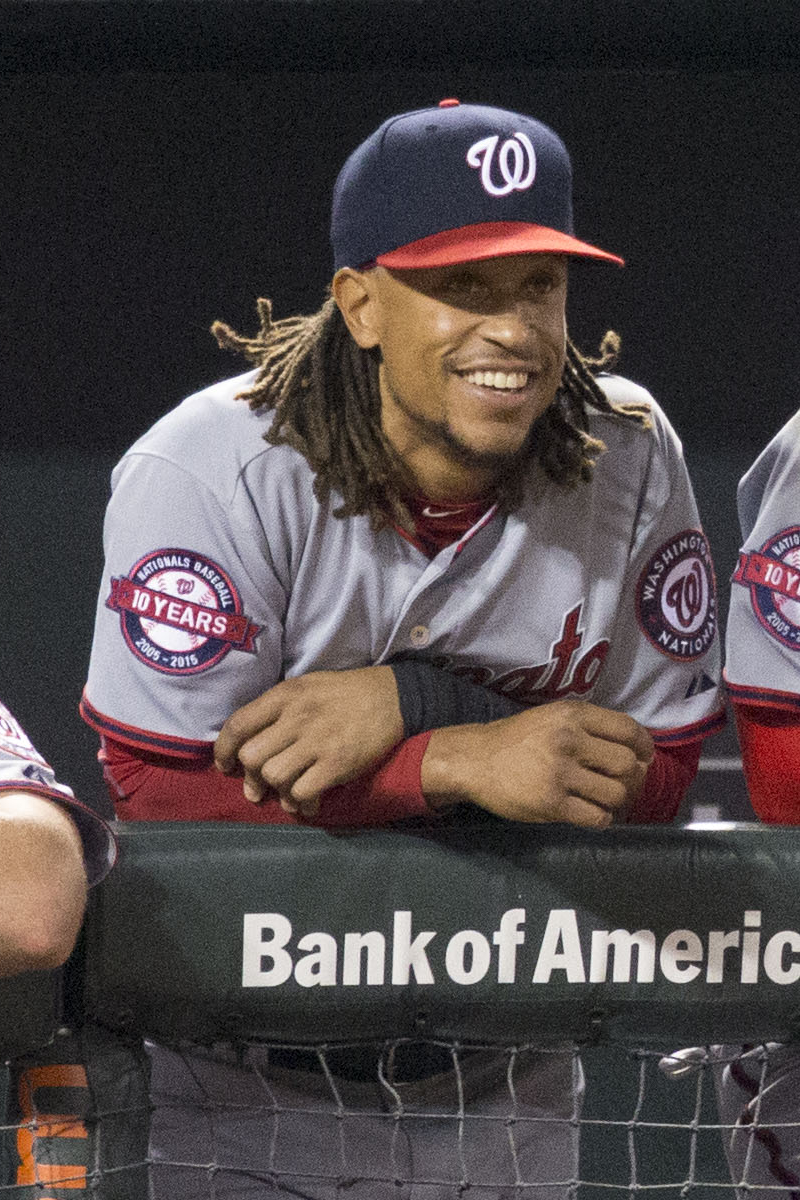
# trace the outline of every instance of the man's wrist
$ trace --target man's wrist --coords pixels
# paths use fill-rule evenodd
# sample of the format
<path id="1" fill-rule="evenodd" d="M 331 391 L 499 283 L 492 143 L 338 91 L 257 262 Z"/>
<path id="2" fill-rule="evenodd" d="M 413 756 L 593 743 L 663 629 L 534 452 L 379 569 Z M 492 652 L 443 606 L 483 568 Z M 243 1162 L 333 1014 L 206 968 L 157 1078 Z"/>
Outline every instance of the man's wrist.
<path id="1" fill-rule="evenodd" d="M 482 727 L 473 725 L 463 725 L 433 730 L 421 764 L 421 788 L 428 806 L 434 811 L 458 803 L 473 802 L 474 771 L 470 770 L 471 748 L 475 737 Z"/>

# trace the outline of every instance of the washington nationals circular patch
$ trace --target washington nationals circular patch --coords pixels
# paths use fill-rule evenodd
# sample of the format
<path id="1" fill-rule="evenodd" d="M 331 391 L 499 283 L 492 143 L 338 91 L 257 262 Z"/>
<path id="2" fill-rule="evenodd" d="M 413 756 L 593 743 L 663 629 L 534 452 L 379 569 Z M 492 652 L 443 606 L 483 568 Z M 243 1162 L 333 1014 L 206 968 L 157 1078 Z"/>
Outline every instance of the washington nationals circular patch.
<path id="1" fill-rule="evenodd" d="M 662 545 L 641 573 L 637 586 L 636 604 L 637 616 L 641 629 L 656 649 L 670 658 L 680 661 L 691 661 L 698 658 L 707 651 L 715 635 L 717 618 L 715 577 L 706 539 L 701 530 L 689 529 L 680 533 Z"/>
<path id="2" fill-rule="evenodd" d="M 191 551 L 173 548 L 153 551 L 134 564 L 127 576 L 112 578 L 107 606 L 120 614 L 122 633 L 132 653 L 147 666 L 167 674 L 192 674 L 208 669 L 233 649 L 254 653 L 254 641 L 260 629 L 242 614 L 240 598 L 229 576 L 214 562 Z"/>
<path id="3" fill-rule="evenodd" d="M 800 650 L 800 525 L 782 530 L 772 537 L 756 552 L 741 552 L 732 581 L 749 587 L 752 607 L 757 619 L 769 634 L 791 650 Z"/>

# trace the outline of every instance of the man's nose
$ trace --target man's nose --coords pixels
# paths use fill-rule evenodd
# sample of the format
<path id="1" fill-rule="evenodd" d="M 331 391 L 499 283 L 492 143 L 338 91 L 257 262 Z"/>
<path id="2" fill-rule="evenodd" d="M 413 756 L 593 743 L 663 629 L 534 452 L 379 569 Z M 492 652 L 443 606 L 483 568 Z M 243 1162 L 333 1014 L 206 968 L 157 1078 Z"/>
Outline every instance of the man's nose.
<path id="1" fill-rule="evenodd" d="M 503 304 L 485 315 L 482 324 L 482 334 L 488 340 L 504 347 L 527 347 L 536 346 L 538 339 L 536 324 L 528 304 L 519 302 Z"/>

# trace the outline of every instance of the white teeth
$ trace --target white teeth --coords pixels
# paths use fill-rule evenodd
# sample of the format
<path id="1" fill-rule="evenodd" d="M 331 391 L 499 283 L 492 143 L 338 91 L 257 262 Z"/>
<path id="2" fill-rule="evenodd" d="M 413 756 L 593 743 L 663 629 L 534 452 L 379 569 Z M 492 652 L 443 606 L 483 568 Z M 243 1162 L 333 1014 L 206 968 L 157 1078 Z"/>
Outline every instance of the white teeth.
<path id="1" fill-rule="evenodd" d="M 516 390 L 525 387 L 528 381 L 528 372 L 479 371 L 467 373 L 467 382 L 477 385 L 505 390 Z"/>

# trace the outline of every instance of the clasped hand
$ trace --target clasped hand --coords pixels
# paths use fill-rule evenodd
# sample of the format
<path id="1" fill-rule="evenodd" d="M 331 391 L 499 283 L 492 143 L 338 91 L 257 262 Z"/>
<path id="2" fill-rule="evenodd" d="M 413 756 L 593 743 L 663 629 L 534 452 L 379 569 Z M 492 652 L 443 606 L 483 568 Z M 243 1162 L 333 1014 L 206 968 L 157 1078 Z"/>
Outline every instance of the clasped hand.
<path id="1" fill-rule="evenodd" d="M 340 671 L 321 671 L 284 680 L 232 714 L 223 727 L 216 742 L 214 754 L 217 767 L 227 774 L 243 773 L 244 797 L 255 804 L 276 793 L 283 810 L 308 817 L 316 815 L 323 791 L 356 778 L 385 756 L 402 738 L 404 733 L 394 675 L 390 667 L 372 667 Z"/>

